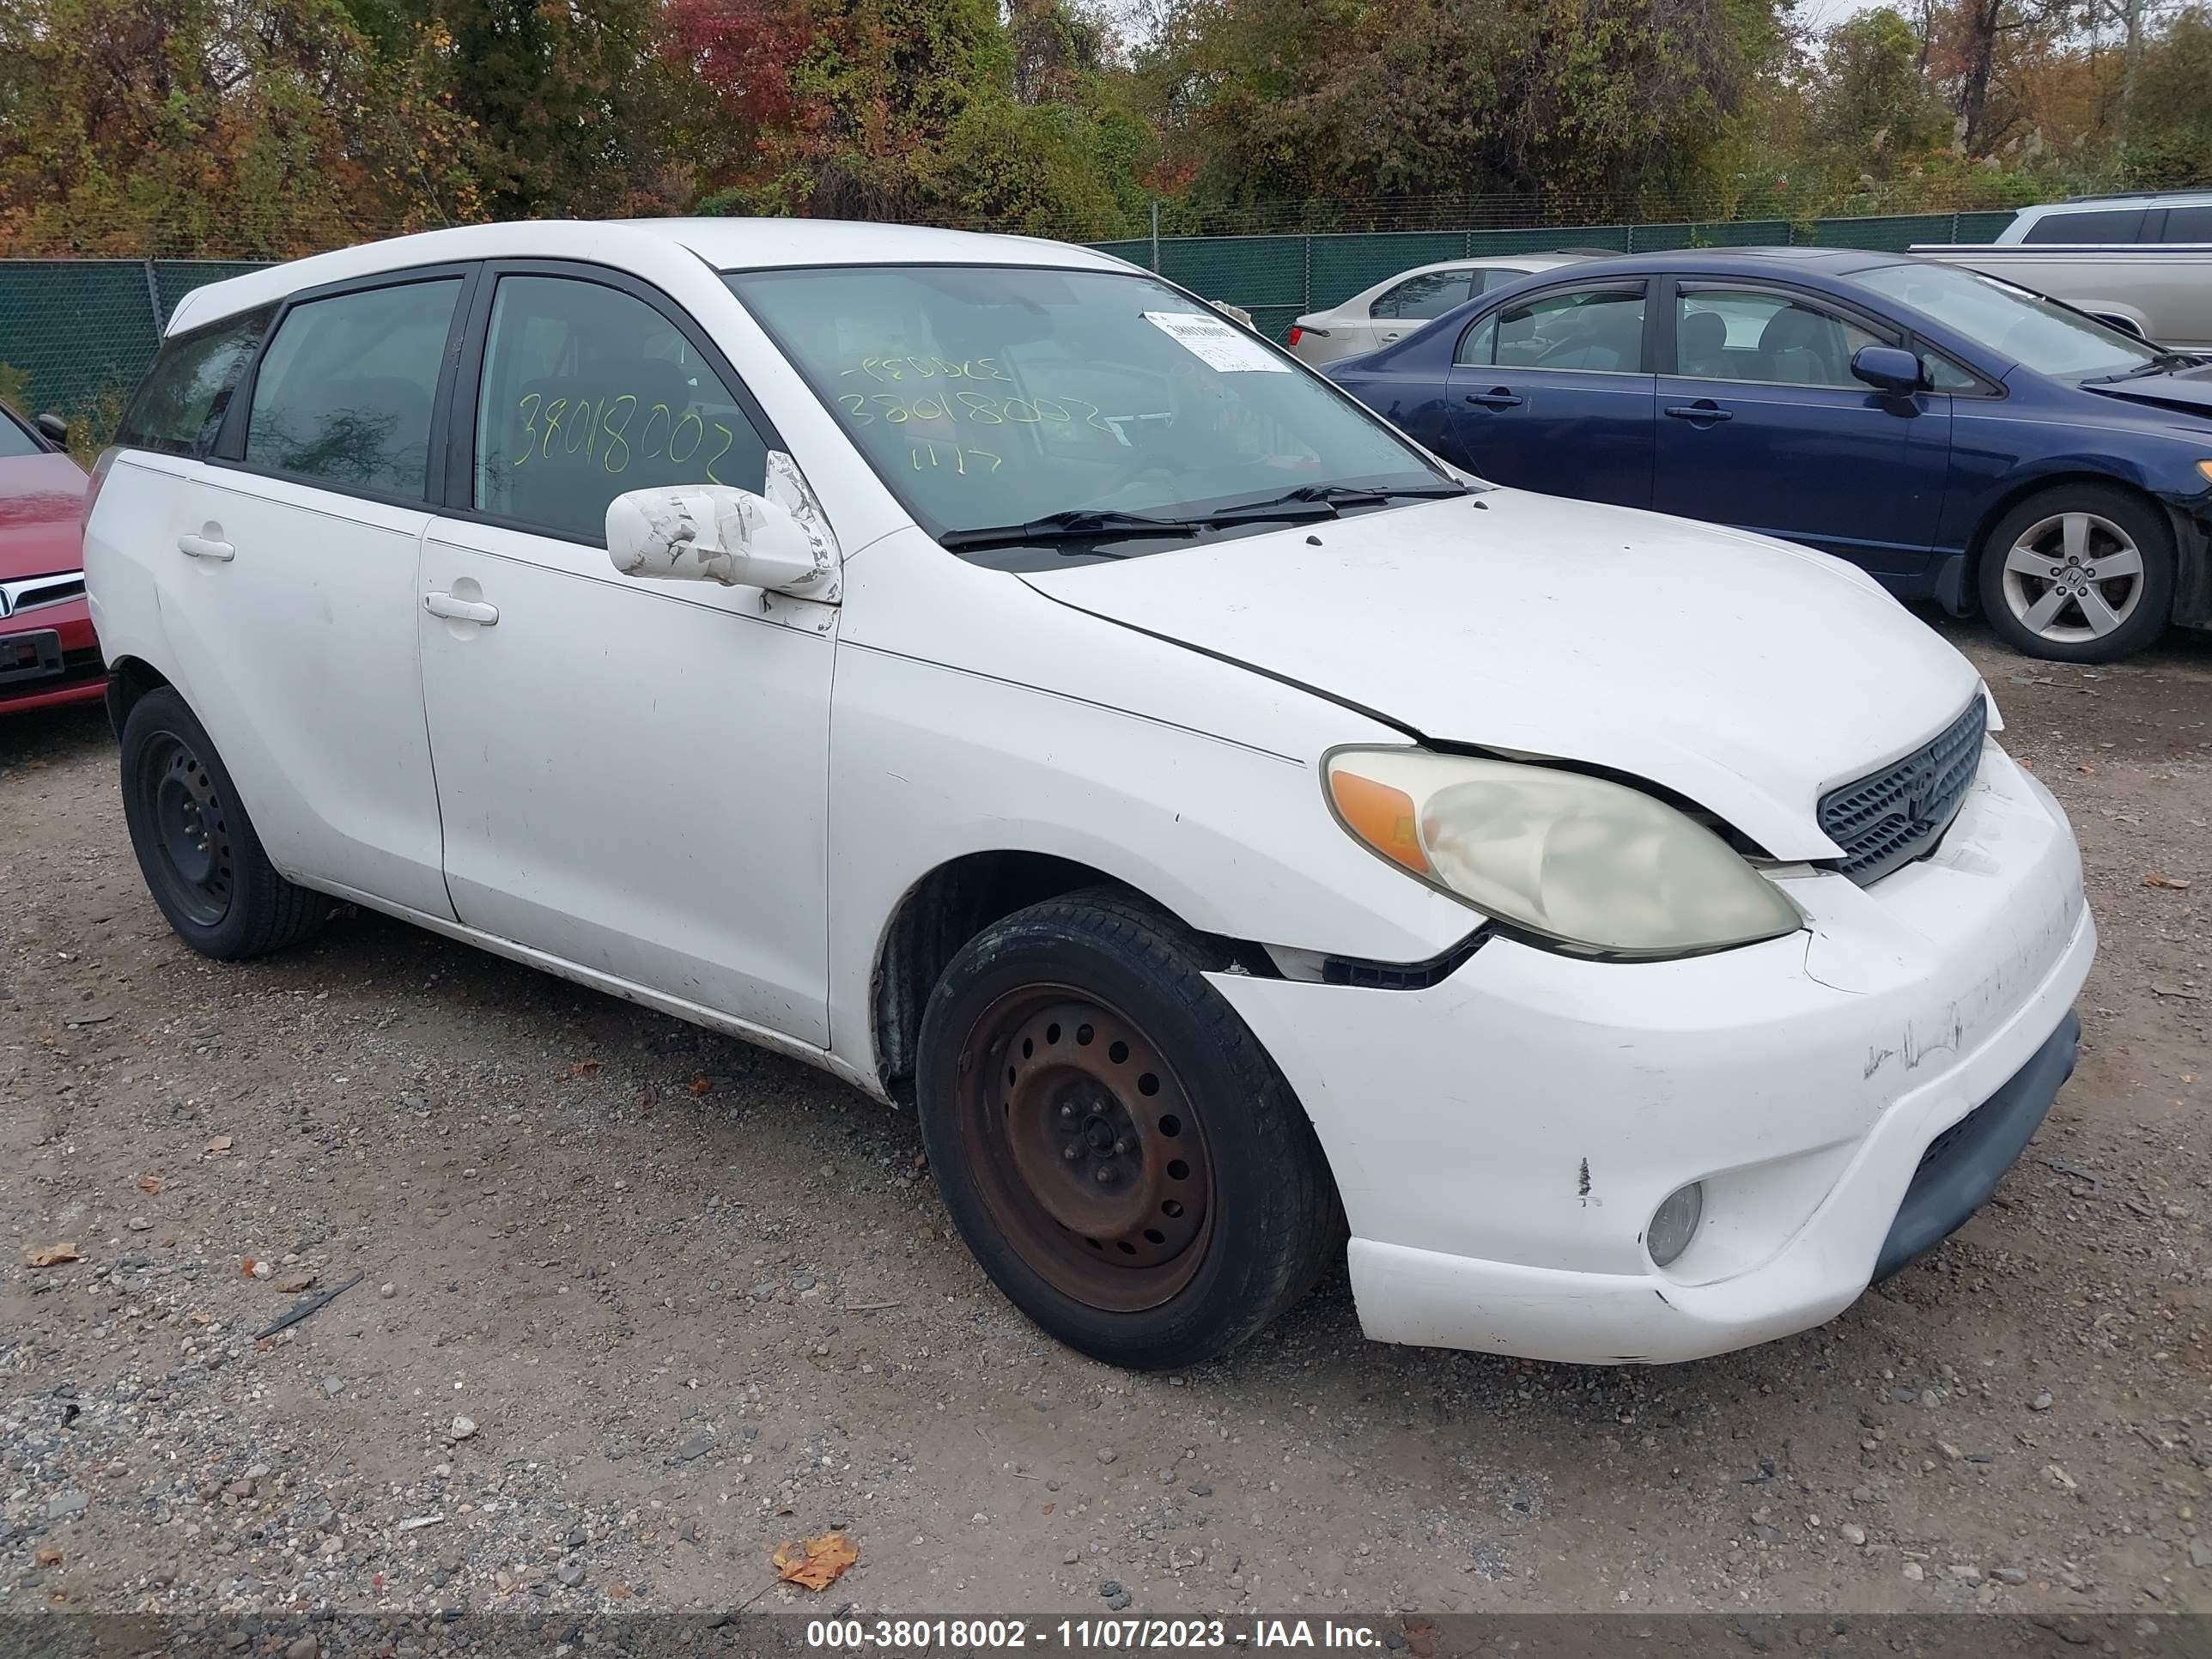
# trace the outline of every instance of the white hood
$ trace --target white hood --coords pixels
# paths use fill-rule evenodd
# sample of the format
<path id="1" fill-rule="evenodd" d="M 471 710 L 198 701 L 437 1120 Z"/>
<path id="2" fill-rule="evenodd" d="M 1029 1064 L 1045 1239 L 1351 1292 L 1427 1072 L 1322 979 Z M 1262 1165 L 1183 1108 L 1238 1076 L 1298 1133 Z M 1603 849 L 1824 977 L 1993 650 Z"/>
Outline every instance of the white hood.
<path id="1" fill-rule="evenodd" d="M 1980 682 L 1965 659 L 1855 568 L 1816 552 L 1663 515 L 1504 490 L 1023 578 L 1053 599 L 1360 704 L 1428 739 L 1577 760 L 1658 783 L 1703 805 L 1784 860 L 1832 857 L 1839 851 L 1815 826 L 1818 796 L 1920 745 L 1959 714 Z"/>

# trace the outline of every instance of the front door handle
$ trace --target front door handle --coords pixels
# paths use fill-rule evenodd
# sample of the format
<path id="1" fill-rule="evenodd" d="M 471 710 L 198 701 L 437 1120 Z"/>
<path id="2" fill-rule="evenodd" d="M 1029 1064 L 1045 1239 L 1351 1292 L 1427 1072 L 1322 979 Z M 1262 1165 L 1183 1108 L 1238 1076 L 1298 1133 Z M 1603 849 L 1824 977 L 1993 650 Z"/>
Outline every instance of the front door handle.
<path id="1" fill-rule="evenodd" d="M 1667 406 L 1663 412 L 1669 416 L 1689 421 L 1694 423 L 1714 424 L 1733 419 L 1732 412 L 1721 408 L 1711 399 L 1701 399 L 1690 404 Z"/>
<path id="2" fill-rule="evenodd" d="M 1494 410 L 1500 410 L 1520 406 L 1524 401 L 1521 396 L 1512 393 L 1509 388 L 1499 386 L 1485 392 L 1467 394 L 1464 400 L 1468 404 Z"/>
<path id="3" fill-rule="evenodd" d="M 234 545 L 227 541 L 208 538 L 196 533 L 185 533 L 179 537 L 177 544 L 180 553 L 196 559 L 214 562 L 229 562 L 234 558 L 235 550 Z"/>
<path id="4" fill-rule="evenodd" d="M 462 599 L 447 592 L 433 592 L 425 595 L 423 602 L 427 611 L 434 616 L 451 620 L 472 622 L 485 626 L 496 625 L 500 614 L 496 607 L 488 603 Z"/>

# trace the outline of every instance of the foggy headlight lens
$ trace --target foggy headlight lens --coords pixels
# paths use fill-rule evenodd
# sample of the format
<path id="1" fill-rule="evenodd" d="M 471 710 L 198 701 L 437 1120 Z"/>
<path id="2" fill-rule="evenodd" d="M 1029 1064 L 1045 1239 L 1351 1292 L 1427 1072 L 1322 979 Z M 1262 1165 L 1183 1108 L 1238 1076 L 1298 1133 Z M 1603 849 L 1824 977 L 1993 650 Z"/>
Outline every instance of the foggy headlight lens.
<path id="1" fill-rule="evenodd" d="M 1657 957 L 1706 951 L 1772 938 L 1797 929 L 1802 919 L 1796 906 L 1716 835 L 1666 803 L 1620 784 L 1542 766 L 1436 754 L 1422 750 L 1348 749 L 1334 752 L 1326 764 L 1329 794 L 1344 826 L 1374 850 L 1493 918 L 1549 940 L 1599 953 Z"/>

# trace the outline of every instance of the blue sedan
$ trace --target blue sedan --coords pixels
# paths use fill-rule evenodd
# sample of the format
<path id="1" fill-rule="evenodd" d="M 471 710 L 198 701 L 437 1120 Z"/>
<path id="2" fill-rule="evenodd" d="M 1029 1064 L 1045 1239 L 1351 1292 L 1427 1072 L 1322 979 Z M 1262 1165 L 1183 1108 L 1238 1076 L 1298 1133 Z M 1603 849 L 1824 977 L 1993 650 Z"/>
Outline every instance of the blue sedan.
<path id="1" fill-rule="evenodd" d="M 1486 294 L 1389 347 L 1327 367 L 1344 388 L 1447 459 L 1500 483 L 1715 521 L 1809 544 L 1858 562 L 1901 598 L 1933 598 L 1958 615 L 1980 606 L 2001 635 L 2029 654 L 2079 662 L 2111 660 L 2150 643 L 2168 623 L 2212 627 L 2212 365 L 2123 335 L 2061 304 L 1962 268 L 1880 252 L 1804 249 L 1670 252 L 1577 263 Z"/>

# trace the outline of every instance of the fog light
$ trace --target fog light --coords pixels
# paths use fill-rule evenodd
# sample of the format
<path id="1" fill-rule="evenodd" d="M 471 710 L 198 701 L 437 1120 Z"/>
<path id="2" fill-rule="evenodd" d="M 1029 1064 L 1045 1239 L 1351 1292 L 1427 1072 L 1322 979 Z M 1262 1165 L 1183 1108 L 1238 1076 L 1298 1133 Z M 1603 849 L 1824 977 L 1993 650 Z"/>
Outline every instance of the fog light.
<path id="1" fill-rule="evenodd" d="M 1670 1195 L 1655 1211 L 1647 1231 L 1647 1249 L 1656 1265 L 1666 1267 L 1680 1255 L 1694 1236 L 1702 1218 L 1703 1200 L 1702 1183 L 1692 1182 Z"/>

